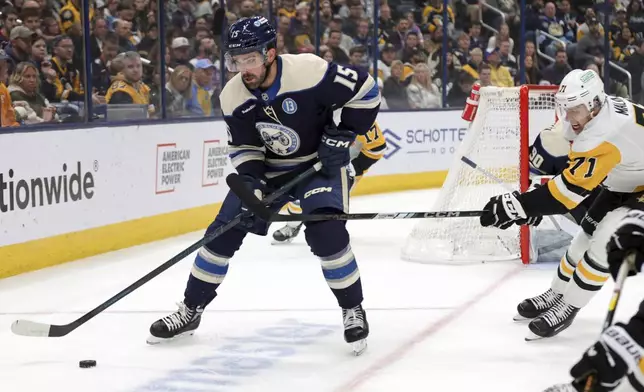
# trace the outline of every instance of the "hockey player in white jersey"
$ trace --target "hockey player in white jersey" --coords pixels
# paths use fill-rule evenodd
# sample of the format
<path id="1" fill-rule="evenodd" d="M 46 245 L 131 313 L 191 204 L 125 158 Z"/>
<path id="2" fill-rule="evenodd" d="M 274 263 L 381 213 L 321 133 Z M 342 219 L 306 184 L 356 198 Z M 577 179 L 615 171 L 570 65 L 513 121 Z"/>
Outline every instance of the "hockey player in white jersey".
<path id="1" fill-rule="evenodd" d="M 546 392 L 633 392 L 644 391 L 644 300 L 635 315 L 626 323 L 619 322 L 606 329 L 597 341 L 585 352 L 580 360 L 571 368 L 570 373 L 574 380 L 573 384 L 562 384 L 551 387 Z M 627 255 L 635 253 L 634 269 L 628 275 L 634 275 L 642 270 L 644 259 L 644 197 L 640 197 L 615 210 L 615 216 L 621 218 L 616 223 L 617 228 L 610 238 L 597 238 L 597 240 L 607 244 L 607 260 L 611 275 L 615 278 Z"/>
<path id="2" fill-rule="evenodd" d="M 482 225 L 505 229 L 516 223 L 520 224 L 534 217 L 567 213 L 583 202 L 595 188 L 601 186 L 599 193 L 581 222 L 582 230 L 574 239 L 561 261 L 550 287 L 546 292 L 522 302 L 518 309 L 521 315 L 531 320 L 529 326 L 532 336 L 527 340 L 554 336 L 569 326 L 578 312 L 602 286 L 609 276 L 605 247 L 592 240 L 594 236 L 614 231 L 614 220 L 606 219 L 607 214 L 644 191 L 644 128 L 644 108 L 621 98 L 609 97 L 604 93 L 603 82 L 593 70 L 573 70 L 564 78 L 555 96 L 558 114 L 563 123 L 565 138 L 571 142 L 568 167 L 544 186 L 522 194 L 514 192 L 493 197 L 485 206 L 480 221 Z"/>

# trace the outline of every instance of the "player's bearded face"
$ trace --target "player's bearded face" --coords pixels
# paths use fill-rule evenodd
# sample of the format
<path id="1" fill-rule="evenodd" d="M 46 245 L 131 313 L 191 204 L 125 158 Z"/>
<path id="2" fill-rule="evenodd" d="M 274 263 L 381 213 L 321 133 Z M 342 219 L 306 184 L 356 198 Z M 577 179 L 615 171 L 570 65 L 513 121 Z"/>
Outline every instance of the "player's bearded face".
<path id="1" fill-rule="evenodd" d="M 591 114 L 587 107 L 583 104 L 574 107 L 562 110 L 564 116 L 564 120 L 570 123 L 573 131 L 578 134 L 582 131 L 584 127 L 592 118 Z"/>
<path id="2" fill-rule="evenodd" d="M 256 89 L 263 83 L 266 77 L 267 69 L 265 65 L 266 60 L 265 56 L 257 52 L 245 54 L 235 56 L 227 57 L 226 61 L 228 69 L 232 72 L 242 72 L 242 80 L 248 89 Z"/>

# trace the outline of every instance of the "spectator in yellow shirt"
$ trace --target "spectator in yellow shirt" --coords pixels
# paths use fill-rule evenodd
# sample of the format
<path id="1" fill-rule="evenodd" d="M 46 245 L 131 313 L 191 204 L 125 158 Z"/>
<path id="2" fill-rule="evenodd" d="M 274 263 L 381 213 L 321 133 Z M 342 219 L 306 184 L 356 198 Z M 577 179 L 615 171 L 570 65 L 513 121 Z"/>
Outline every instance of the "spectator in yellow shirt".
<path id="1" fill-rule="evenodd" d="M 16 127 L 20 125 L 16 120 L 15 112 L 10 94 L 5 84 L 7 80 L 9 67 L 8 62 L 12 59 L 2 50 L 0 50 L 0 127 Z"/>
<path id="2" fill-rule="evenodd" d="M 501 65 L 501 60 L 499 54 L 499 48 L 493 49 L 486 49 L 486 60 L 490 67 L 491 71 L 491 81 L 493 86 L 502 87 L 514 87 L 514 82 L 509 70 L 505 67 Z"/>

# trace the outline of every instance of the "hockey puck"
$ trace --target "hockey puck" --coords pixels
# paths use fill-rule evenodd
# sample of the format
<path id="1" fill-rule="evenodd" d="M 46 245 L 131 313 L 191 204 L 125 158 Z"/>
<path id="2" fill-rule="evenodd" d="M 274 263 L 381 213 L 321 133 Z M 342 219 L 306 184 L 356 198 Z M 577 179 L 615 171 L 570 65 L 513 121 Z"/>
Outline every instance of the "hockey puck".
<path id="1" fill-rule="evenodd" d="M 79 367 L 82 368 L 91 368 L 96 366 L 97 364 L 96 360 L 81 360 L 79 363 Z"/>

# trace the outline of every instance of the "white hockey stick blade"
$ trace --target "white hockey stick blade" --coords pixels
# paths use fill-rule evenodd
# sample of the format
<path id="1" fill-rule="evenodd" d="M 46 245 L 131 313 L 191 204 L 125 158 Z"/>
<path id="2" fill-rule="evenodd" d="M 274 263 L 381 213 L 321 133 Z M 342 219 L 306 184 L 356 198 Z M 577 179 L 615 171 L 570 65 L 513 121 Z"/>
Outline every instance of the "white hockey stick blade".
<path id="1" fill-rule="evenodd" d="M 352 349 L 355 356 L 358 356 L 362 354 L 367 348 L 367 343 L 366 339 L 362 339 L 351 343 Z"/>
<path id="2" fill-rule="evenodd" d="M 42 323 L 25 320 L 17 320 L 11 325 L 11 329 L 14 334 L 23 336 L 40 337 L 48 337 L 50 332 L 51 324 Z"/>

